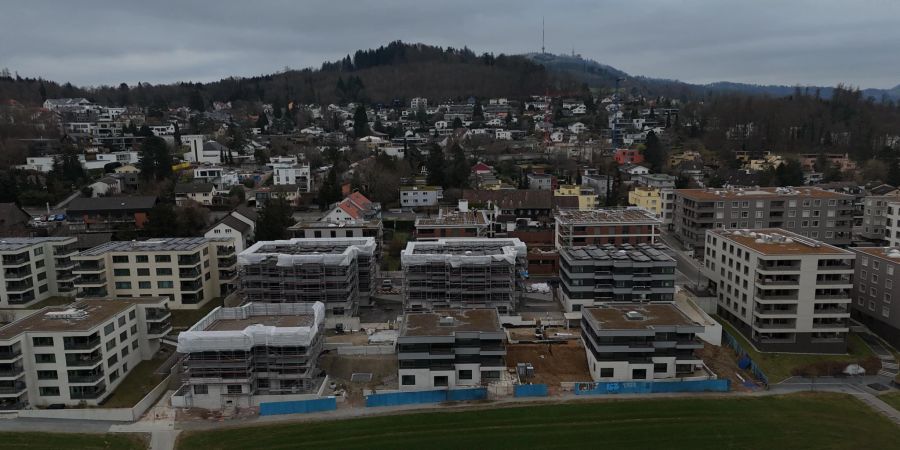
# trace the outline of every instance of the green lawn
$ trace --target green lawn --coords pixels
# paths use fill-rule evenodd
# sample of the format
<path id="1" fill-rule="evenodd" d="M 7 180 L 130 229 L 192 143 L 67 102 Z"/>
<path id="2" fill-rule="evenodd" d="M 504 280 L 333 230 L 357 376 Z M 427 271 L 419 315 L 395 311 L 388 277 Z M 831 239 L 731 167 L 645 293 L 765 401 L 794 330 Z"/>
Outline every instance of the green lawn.
<path id="1" fill-rule="evenodd" d="M 106 400 L 102 406 L 104 408 L 131 408 L 155 387 L 161 382 L 164 376 L 153 373 L 171 354 L 171 352 L 164 354 L 158 353 L 153 359 L 142 362 L 132 369 L 126 377 L 118 386 L 112 395 Z"/>
<path id="2" fill-rule="evenodd" d="M 142 450 L 146 448 L 146 443 L 136 435 L 130 434 L 74 434 L 50 433 L 0 432 L 0 449 L 56 450 L 60 449 L 103 450 L 108 449 L 113 450 Z"/>
<path id="3" fill-rule="evenodd" d="M 900 428 L 848 395 L 819 393 L 763 397 L 639 400 L 560 404 L 450 412 L 439 412 L 373 417 L 348 420 L 220 429 L 182 434 L 178 449 L 306 448 L 375 449 L 426 448 L 430 450 L 446 448 L 613 448 L 688 448 L 693 449 L 752 448 L 779 448 L 856 449 L 895 448 Z"/>
<path id="4" fill-rule="evenodd" d="M 866 363 L 864 365 L 871 365 L 874 354 L 858 335 L 851 333 L 848 340 L 848 355 L 817 355 L 782 353 L 761 353 L 755 350 L 743 336 L 723 318 L 716 316 L 717 321 L 722 324 L 724 329 L 738 340 L 743 348 L 763 371 L 772 385 L 796 374 L 803 373 L 825 375 L 823 366 L 833 362 L 833 369 L 842 368 L 851 363 Z M 876 365 L 880 367 L 880 362 Z"/>
<path id="5" fill-rule="evenodd" d="M 384 242 L 384 248 L 382 252 L 382 269 L 388 271 L 396 271 L 401 269 L 401 263 L 399 254 L 406 246 L 411 237 L 411 233 L 404 231 L 393 231 L 393 236 L 391 240 Z"/>
<path id="6" fill-rule="evenodd" d="M 219 306 L 223 306 L 224 299 L 220 297 L 212 299 L 197 310 L 171 310 L 172 317 L 171 318 L 173 327 L 176 331 L 181 330 L 185 330 L 193 325 L 208 314 L 211 310 Z"/>
<path id="7" fill-rule="evenodd" d="M 887 403 L 899 411 L 900 411 L 900 392 L 896 391 L 892 391 L 892 392 L 885 394 L 880 395 L 878 398 Z"/>

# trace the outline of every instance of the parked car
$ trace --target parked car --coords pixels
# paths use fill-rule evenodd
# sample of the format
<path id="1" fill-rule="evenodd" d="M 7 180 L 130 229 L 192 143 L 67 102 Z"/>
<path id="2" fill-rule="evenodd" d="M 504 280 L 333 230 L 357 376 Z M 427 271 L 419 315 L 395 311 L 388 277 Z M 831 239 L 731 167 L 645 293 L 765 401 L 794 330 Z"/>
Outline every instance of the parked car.
<path id="1" fill-rule="evenodd" d="M 393 284 L 391 279 L 384 279 L 383 281 L 382 279 L 381 287 L 384 289 L 389 289 L 393 288 Z"/>

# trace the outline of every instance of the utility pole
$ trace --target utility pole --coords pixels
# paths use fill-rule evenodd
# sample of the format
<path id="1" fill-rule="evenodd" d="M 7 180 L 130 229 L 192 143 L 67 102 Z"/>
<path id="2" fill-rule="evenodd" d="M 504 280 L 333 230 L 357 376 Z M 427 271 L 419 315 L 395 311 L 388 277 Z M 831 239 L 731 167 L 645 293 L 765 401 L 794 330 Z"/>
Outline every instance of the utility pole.
<path id="1" fill-rule="evenodd" d="M 545 20 L 543 16 L 542 17 L 542 42 L 541 53 L 542 55 L 546 53 L 545 50 Z"/>

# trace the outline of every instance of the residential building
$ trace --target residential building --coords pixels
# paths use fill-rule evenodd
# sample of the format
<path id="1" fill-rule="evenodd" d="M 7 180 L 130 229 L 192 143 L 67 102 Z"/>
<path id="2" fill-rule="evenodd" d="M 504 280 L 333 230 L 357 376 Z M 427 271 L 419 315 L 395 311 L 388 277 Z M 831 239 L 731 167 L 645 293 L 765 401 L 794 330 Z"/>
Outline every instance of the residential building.
<path id="1" fill-rule="evenodd" d="M 523 290 L 523 282 L 527 275 L 527 247 L 519 239 L 501 238 L 492 239 L 478 238 L 461 238 L 447 239 L 443 238 L 436 241 L 410 241 L 401 254 L 401 263 L 404 274 L 404 303 L 407 310 L 416 311 L 455 308 L 465 308 L 469 309 L 488 308 L 497 309 L 502 314 L 508 314 L 514 311 Z"/>
<path id="2" fill-rule="evenodd" d="M 548 220 L 552 217 L 553 203 L 552 191 L 546 190 L 517 189 L 513 190 L 464 190 L 461 198 L 466 199 L 471 207 L 487 210 L 489 220 L 496 222 L 514 222 L 519 218 L 525 218 L 536 221 L 543 220 Z"/>
<path id="3" fill-rule="evenodd" d="M 251 194 L 256 204 L 257 208 L 262 208 L 269 199 L 282 199 L 292 206 L 296 206 L 300 200 L 301 194 L 300 187 L 296 185 L 275 185 L 258 188 Z"/>
<path id="4" fill-rule="evenodd" d="M 74 272 L 78 277 L 75 282 L 77 298 L 166 296 L 169 300 L 168 306 L 172 309 L 198 309 L 214 298 L 223 297 L 235 289 L 237 274 L 236 256 L 233 238 L 166 238 L 141 241 L 112 241 L 79 253 L 71 258 L 77 263 Z"/>
<path id="5" fill-rule="evenodd" d="M 190 202 L 194 202 L 201 205 L 208 206 L 213 205 L 216 192 L 216 188 L 214 184 L 210 183 L 180 183 L 175 186 L 174 192 L 176 205 L 183 206 Z"/>
<path id="6" fill-rule="evenodd" d="M 249 208 L 243 207 L 231 212 L 215 223 L 205 232 L 204 237 L 209 238 L 218 238 L 225 237 L 234 239 L 235 254 L 239 254 L 254 240 L 256 221 L 258 217 L 258 212 Z"/>
<path id="7" fill-rule="evenodd" d="M 598 196 L 604 198 L 607 196 L 609 190 L 614 184 L 614 179 L 608 175 L 590 174 L 584 174 L 582 177 L 582 185 L 591 187 Z"/>
<path id="8" fill-rule="evenodd" d="M 651 188 L 670 189 L 674 189 L 675 187 L 676 177 L 672 175 L 651 173 L 642 173 L 631 176 L 631 180 L 637 185 Z"/>
<path id="9" fill-rule="evenodd" d="M 471 309 L 467 310 L 445 310 L 428 313 L 405 313 L 397 341 L 399 366 L 398 375 L 401 391 L 472 386 L 482 386 L 494 381 L 499 381 L 505 371 L 506 337 L 496 309 Z"/>
<path id="10" fill-rule="evenodd" d="M 727 320 L 745 336 L 758 350 L 765 351 L 811 353 L 845 353 L 849 323 L 854 253 L 783 229 L 761 229 L 749 231 L 719 229 L 707 231 L 703 273 L 709 280 L 710 290 L 714 292 L 718 300 L 718 314 Z"/>
<path id="11" fill-rule="evenodd" d="M 325 306 L 320 302 L 308 303 L 248 303 L 238 307 L 220 307 L 213 310 L 185 332 L 179 333 L 177 351 L 185 355 L 182 361 L 184 383 L 172 397 L 172 406 L 212 409 L 257 407 L 264 402 L 299 400 L 315 397 L 325 378 L 320 376 L 317 360 L 323 349 L 324 338 Z"/>
<path id="12" fill-rule="evenodd" d="M 381 209 L 380 203 L 370 201 L 369 199 L 359 192 L 353 192 L 340 202 L 335 205 L 321 220 L 326 222 L 339 223 L 352 220 L 376 220 L 380 219 Z"/>
<path id="13" fill-rule="evenodd" d="M 578 312 L 588 307 L 600 305 L 609 302 L 673 302 L 675 291 L 675 261 L 667 254 L 668 248 L 660 243 L 615 246 L 610 244 L 602 246 L 564 247 L 559 251 L 560 280 L 559 297 L 565 312 Z"/>
<path id="14" fill-rule="evenodd" d="M 383 243 L 383 225 L 381 219 L 361 220 L 354 220 L 328 221 L 323 220 L 315 221 L 301 221 L 287 228 L 292 237 L 297 238 L 315 239 L 322 238 L 358 238 L 371 237 L 375 239 L 376 245 L 376 256 L 380 259 Z"/>
<path id="15" fill-rule="evenodd" d="M 301 192 L 311 192 L 311 185 L 310 166 L 307 164 L 303 165 L 297 164 L 275 164 L 273 168 L 273 181 L 274 185 L 294 185 L 298 186 Z"/>
<path id="16" fill-rule="evenodd" d="M 579 246 L 613 244 L 617 245 L 626 244 L 654 243 L 659 235 L 661 221 L 648 211 L 642 208 L 632 207 L 624 208 L 609 208 L 590 211 L 560 210 L 555 217 L 555 243 L 557 249 L 567 246 Z"/>
<path id="17" fill-rule="evenodd" d="M 640 150 L 636 149 L 624 148 L 620 148 L 615 151 L 613 158 L 619 165 L 630 164 L 640 164 L 644 162 L 644 158 L 643 154 Z"/>
<path id="18" fill-rule="evenodd" d="M 853 213 L 853 196 L 815 188 L 763 187 L 740 188 L 676 189 L 673 222 L 676 237 L 687 248 L 702 249 L 705 244 L 705 232 L 710 229 L 735 229 L 780 228 L 833 245 L 843 246 L 850 245 Z"/>
<path id="19" fill-rule="evenodd" d="M 436 217 L 416 217 L 415 222 L 415 237 L 416 241 L 435 240 L 446 237 L 455 238 L 466 238 L 487 237 L 490 231 L 490 224 L 484 210 L 470 210 L 466 207 L 461 206 L 458 210 L 440 208 Z M 466 200 L 461 200 L 460 204 L 467 204 Z"/>
<path id="20" fill-rule="evenodd" d="M 696 335 L 704 332 L 704 327 L 690 319 L 673 304 L 647 304 L 641 305 L 611 303 L 605 306 L 585 309 L 581 319 L 581 334 L 592 379 L 596 381 L 649 381 L 698 376 L 708 378 L 712 376 L 695 351 L 704 346 Z"/>
<path id="21" fill-rule="evenodd" d="M 851 249 L 856 255 L 854 274 L 853 304 L 851 310 L 852 317 L 865 325 L 896 348 L 900 348 L 900 277 L 900 250 L 896 247 L 860 247 Z M 897 303 L 892 300 L 898 298 Z"/>
<path id="22" fill-rule="evenodd" d="M 70 296 L 74 294 L 74 286 L 75 276 L 72 271 L 75 265 L 71 258 L 77 253 L 75 246 L 77 238 L 71 237 L 8 238 L 0 238 L 0 264 L 3 268 L 0 272 L 0 308 L 24 308 L 53 296 Z"/>
<path id="23" fill-rule="evenodd" d="M 443 197 L 443 189 L 439 186 L 400 186 L 400 201 L 401 207 L 410 208 L 436 206 Z"/>
<path id="24" fill-rule="evenodd" d="M 162 298 L 86 299 L 66 306 L 54 306 L 43 308 L 0 328 L 0 370 L 4 375 L 0 381 L 0 409 L 23 409 L 60 404 L 70 406 L 97 406 L 102 404 L 141 361 L 151 359 L 158 351 L 161 340 L 172 328 L 166 299 Z"/>
<path id="25" fill-rule="evenodd" d="M 842 172 L 853 171 L 857 169 L 856 163 L 847 153 L 843 154 L 836 153 L 814 154 L 801 154 L 799 158 L 804 170 L 807 171 L 812 171 L 816 169 L 817 161 L 823 156 L 829 166 L 837 166 Z"/>
<path id="26" fill-rule="evenodd" d="M 527 184 L 529 189 L 534 190 L 542 190 L 549 191 L 553 190 L 555 184 L 553 176 L 548 174 L 540 173 L 527 173 Z"/>
<path id="27" fill-rule="evenodd" d="M 428 107 L 428 102 L 427 98 L 417 97 L 410 100 L 410 108 L 414 113 L 420 109 L 424 109 Z"/>
<path id="28" fill-rule="evenodd" d="M 120 179 L 110 176 L 106 176 L 88 186 L 91 190 L 91 197 L 101 197 L 122 194 L 123 183 Z"/>
<path id="29" fill-rule="evenodd" d="M 373 237 L 359 238 L 318 238 L 308 239 L 296 238 L 288 240 L 257 242 L 238 256 L 241 274 L 241 285 L 244 298 L 249 302 L 270 303 L 310 303 L 321 302 L 325 305 L 327 327 L 333 327 L 339 324 L 346 329 L 358 329 L 358 306 L 370 306 L 370 297 L 373 291 L 376 268 L 376 243 Z"/>
<path id="30" fill-rule="evenodd" d="M 890 202 L 896 202 L 900 201 L 900 190 L 895 189 L 891 191 L 880 195 L 872 195 L 866 196 L 864 200 L 863 223 L 863 228 L 859 235 L 866 239 L 880 241 L 886 239 L 885 231 L 885 227 L 887 219 L 887 207 Z"/>
<path id="31" fill-rule="evenodd" d="M 148 218 L 148 214 L 158 201 L 156 196 L 139 196 L 123 197 L 76 198 L 70 202 L 66 209 L 67 221 L 70 230 L 84 232 L 98 232 L 113 231 L 119 229 L 142 229 Z"/>
<path id="32" fill-rule="evenodd" d="M 560 185 L 558 189 L 554 191 L 554 198 L 558 203 L 564 197 L 569 198 L 576 207 L 574 208 L 582 211 L 593 210 L 599 206 L 599 199 L 592 187 L 580 185 Z"/>
<path id="33" fill-rule="evenodd" d="M 628 200 L 631 205 L 637 206 L 645 209 L 651 212 L 665 224 L 672 223 L 675 201 L 674 189 L 638 186 L 628 193 Z"/>

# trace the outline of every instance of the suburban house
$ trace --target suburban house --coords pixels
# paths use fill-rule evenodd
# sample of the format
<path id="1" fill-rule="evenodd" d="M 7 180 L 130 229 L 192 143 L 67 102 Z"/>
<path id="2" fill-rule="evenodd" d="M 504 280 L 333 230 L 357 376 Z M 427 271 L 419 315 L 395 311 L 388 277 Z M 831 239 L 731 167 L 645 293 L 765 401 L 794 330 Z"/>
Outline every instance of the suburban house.
<path id="1" fill-rule="evenodd" d="M 211 238 L 229 237 L 234 239 L 235 253 L 240 253 L 245 249 L 253 242 L 254 238 L 256 222 L 258 218 L 258 213 L 254 210 L 247 208 L 240 208 L 231 212 L 215 223 L 205 232 L 204 237 Z"/>
<path id="2" fill-rule="evenodd" d="M 213 205 L 216 194 L 216 188 L 214 184 L 210 183 L 178 183 L 174 189 L 176 206 L 184 206 L 190 202 L 194 202 L 201 205 L 208 206 Z"/>
<path id="3" fill-rule="evenodd" d="M 401 207 L 410 208 L 436 206 L 443 197 L 443 188 L 439 186 L 421 186 L 416 185 L 412 186 L 400 186 L 400 201 Z"/>
<path id="4" fill-rule="evenodd" d="M 140 196 L 120 197 L 114 196 L 112 197 L 88 198 L 76 198 L 69 203 L 66 211 L 69 228 L 74 231 L 95 232 L 113 231 L 120 228 L 133 229 L 142 229 L 148 218 L 148 214 L 158 201 L 156 196 Z"/>
<path id="5" fill-rule="evenodd" d="M 359 192 L 353 192 L 341 201 L 336 204 L 321 220 L 334 223 L 353 220 L 370 220 L 380 218 L 381 208 L 379 203 L 370 201 L 369 199 Z"/>

